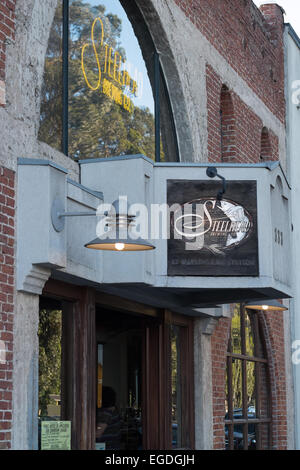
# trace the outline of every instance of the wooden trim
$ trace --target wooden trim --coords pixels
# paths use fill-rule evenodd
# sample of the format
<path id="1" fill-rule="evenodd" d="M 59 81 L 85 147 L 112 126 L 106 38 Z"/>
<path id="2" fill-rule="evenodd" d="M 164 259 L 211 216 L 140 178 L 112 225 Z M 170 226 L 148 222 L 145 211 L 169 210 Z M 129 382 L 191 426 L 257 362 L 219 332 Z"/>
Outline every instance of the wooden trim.
<path id="1" fill-rule="evenodd" d="M 170 331 L 172 315 L 170 311 L 166 310 L 162 314 L 162 321 L 159 330 L 159 364 L 160 398 L 159 402 L 160 406 L 160 416 L 162 417 L 161 436 L 160 441 L 161 449 L 167 450 L 172 448 L 171 412 L 171 385 L 170 362 L 171 354 Z"/>
<path id="2" fill-rule="evenodd" d="M 227 369 L 229 381 L 228 395 L 229 419 L 225 419 L 225 425 L 228 425 L 229 434 L 228 438 L 229 450 L 234 448 L 233 434 L 234 426 L 239 424 L 243 426 L 243 446 L 244 450 L 248 450 L 248 424 L 256 424 L 256 449 L 259 450 L 262 448 L 262 425 L 267 423 L 269 428 L 270 448 L 272 448 L 272 414 L 271 410 L 272 402 L 270 399 L 270 388 L 269 377 L 270 371 L 269 364 L 266 353 L 263 358 L 257 356 L 261 353 L 260 346 L 265 352 L 265 343 L 263 333 L 260 322 L 260 317 L 255 313 L 254 320 L 251 324 L 254 337 L 254 356 L 247 355 L 246 347 L 245 326 L 245 317 L 246 313 L 243 303 L 240 306 L 241 332 L 242 354 L 236 354 L 232 352 L 232 346 L 230 340 L 227 355 Z M 242 393 L 243 401 L 242 406 L 243 414 L 243 418 L 239 419 L 234 419 L 232 405 L 233 401 L 232 380 L 232 359 L 239 359 L 242 363 Z M 256 418 L 249 418 L 248 413 L 247 382 L 247 365 L 250 361 L 255 364 L 255 388 L 256 414 Z M 267 376 L 267 381 L 269 417 L 265 418 L 261 418 L 261 386 L 262 382 L 261 375 L 261 369 L 266 366 Z"/>
<path id="3" fill-rule="evenodd" d="M 250 356 L 245 356 L 241 354 L 231 353 L 229 352 L 226 354 L 228 358 L 229 357 L 236 358 L 234 359 L 246 360 L 250 362 L 256 362 L 264 364 L 268 364 L 268 361 L 269 360 L 256 357 Z"/>
<path id="4" fill-rule="evenodd" d="M 195 416 L 194 393 L 194 319 L 190 317 L 187 317 L 172 313 L 168 320 L 175 326 L 180 327 L 180 353 L 181 389 L 182 411 L 182 434 L 183 438 L 182 447 L 188 449 L 195 449 Z M 169 390 L 169 401 L 171 405 L 171 384 Z M 170 358 L 169 356 L 168 374 L 170 377 Z M 170 436 L 169 447 L 167 448 L 172 449 Z M 171 430 L 171 423 L 169 423 L 169 429 Z M 169 412 L 171 418 L 171 409 Z"/>
<path id="5" fill-rule="evenodd" d="M 158 325 L 152 324 L 147 324 L 145 331 L 145 339 L 143 364 L 145 380 L 143 382 L 144 386 L 143 395 L 143 446 L 145 450 L 155 450 L 161 448 L 161 418 L 160 414 L 161 406 L 159 399 L 159 344 Z"/>
<path id="6" fill-rule="evenodd" d="M 113 295 L 101 292 L 95 292 L 95 300 L 96 304 L 101 305 L 113 310 L 124 311 L 130 313 L 136 313 L 152 317 L 159 317 L 159 309 L 146 305 L 120 297 Z"/>
<path id="7" fill-rule="evenodd" d="M 251 418 L 249 419 L 239 419 L 229 420 L 225 420 L 225 424 L 252 424 L 267 423 L 271 423 L 271 418 L 265 418 L 259 419 Z"/>
<path id="8" fill-rule="evenodd" d="M 94 450 L 95 438 L 96 382 L 96 348 L 95 305 L 94 292 L 90 289 L 83 289 L 81 301 L 63 304 L 63 331 L 65 336 L 64 340 L 63 371 L 62 413 L 63 419 L 72 421 L 72 449 L 79 450 Z"/>
<path id="9" fill-rule="evenodd" d="M 46 283 L 44 287 L 42 295 L 47 296 L 61 300 L 72 302 L 80 301 L 83 298 L 86 287 L 77 286 L 63 282 L 54 280 L 55 279 L 49 279 Z"/>

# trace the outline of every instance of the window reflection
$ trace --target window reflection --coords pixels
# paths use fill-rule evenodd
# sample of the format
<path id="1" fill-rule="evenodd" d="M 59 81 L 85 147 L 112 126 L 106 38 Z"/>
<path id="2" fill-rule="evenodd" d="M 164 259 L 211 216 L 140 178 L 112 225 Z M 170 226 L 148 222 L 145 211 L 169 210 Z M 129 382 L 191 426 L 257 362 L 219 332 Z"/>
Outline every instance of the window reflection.
<path id="1" fill-rule="evenodd" d="M 236 410 L 241 410 L 241 414 L 242 412 L 243 400 L 243 390 L 242 367 L 242 360 L 232 359 L 232 383 L 233 405 L 233 409 Z"/>
<path id="2" fill-rule="evenodd" d="M 236 354 L 241 354 L 242 352 L 241 337 L 241 320 L 239 306 L 235 306 L 231 324 L 231 342 L 232 352 Z"/>
<path id="3" fill-rule="evenodd" d="M 62 34 L 63 29 L 62 22 L 62 0 L 58 0 L 58 4 L 56 9 L 50 34 L 45 59 L 43 83 L 41 93 L 40 116 L 40 124 L 38 136 L 39 140 L 45 142 L 57 150 L 62 151 L 62 74 Z"/>
<path id="4" fill-rule="evenodd" d="M 236 305 L 233 312 L 230 338 L 227 356 L 227 376 L 225 406 L 225 437 L 226 449 L 245 449 L 252 450 L 269 448 L 271 417 L 268 373 L 268 365 L 265 357 L 262 339 L 262 332 L 258 315 L 254 312 L 248 313 L 242 305 Z"/>
<path id="5" fill-rule="evenodd" d="M 39 431 L 39 448 L 41 444 L 41 425 L 42 421 L 59 421 L 61 418 L 61 370 L 62 348 L 62 314 L 61 310 L 53 310 L 41 309 L 39 316 L 39 326 L 38 330 L 39 344 L 39 409 L 38 413 Z"/>
<path id="6" fill-rule="evenodd" d="M 140 324 L 135 317 L 102 309 L 97 311 L 96 321 L 97 325 L 96 332 L 98 345 L 97 378 L 98 378 L 96 420 L 96 449 L 103 450 L 141 450 L 143 445 L 142 424 L 142 332 L 139 328 Z"/>
<path id="7" fill-rule="evenodd" d="M 246 368 L 247 376 L 246 380 L 247 384 L 247 396 L 248 410 L 252 410 L 250 412 L 255 414 L 256 406 L 256 367 L 255 362 L 246 362 Z"/>
<path id="8" fill-rule="evenodd" d="M 65 93 L 63 98 L 62 61 L 68 51 L 62 51 L 63 20 L 62 15 L 63 0 L 60 0 L 51 29 L 45 64 L 44 82 L 42 93 L 39 139 L 59 150 L 63 150 L 75 159 L 102 158 L 131 154 L 143 154 L 152 159 L 158 158 L 154 140 L 160 140 L 160 161 L 178 161 L 178 149 L 174 124 L 166 83 L 163 76 L 161 67 L 156 71 L 158 75 L 155 80 L 154 58 L 156 53 L 152 40 L 141 15 L 133 5 L 128 2 L 127 6 L 133 19 L 134 25 L 130 22 L 119 0 L 69 0 L 68 94 L 68 107 Z M 153 89 L 159 89 L 158 109 L 160 125 L 156 133 L 155 129 L 155 111 Z"/>
<path id="9" fill-rule="evenodd" d="M 69 98 L 69 154 L 80 159 L 142 153 L 154 159 L 155 152 L 154 107 L 152 91 L 139 45 L 127 16 L 117 0 L 109 1 L 74 1 L 70 1 L 70 25 Z"/>
<path id="10" fill-rule="evenodd" d="M 245 312 L 245 330 L 246 354 L 250 356 L 254 356 L 255 355 L 254 344 L 254 316 Z"/>

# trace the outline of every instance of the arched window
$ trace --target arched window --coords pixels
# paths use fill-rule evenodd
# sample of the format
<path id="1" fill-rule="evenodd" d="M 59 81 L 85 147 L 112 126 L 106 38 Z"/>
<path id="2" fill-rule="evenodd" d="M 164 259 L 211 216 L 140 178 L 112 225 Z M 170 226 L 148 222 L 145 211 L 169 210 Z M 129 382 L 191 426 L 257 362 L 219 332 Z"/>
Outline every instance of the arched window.
<path id="1" fill-rule="evenodd" d="M 227 357 L 227 364 L 225 433 L 226 449 L 233 450 L 252 450 L 269 449 L 271 445 L 271 420 L 268 361 L 264 345 L 262 329 L 258 315 L 255 311 L 247 311 L 243 305 L 237 304 L 234 309 L 234 314 L 232 318 Z"/>
<path id="2" fill-rule="evenodd" d="M 260 159 L 264 161 L 272 160 L 272 148 L 269 134 L 268 130 L 265 126 L 262 130 L 261 137 L 261 146 Z"/>
<path id="3" fill-rule="evenodd" d="M 159 56 L 142 15 L 134 1 L 120 0 L 59 0 L 51 30 L 45 64 L 44 82 L 42 92 L 39 139 L 77 160 L 89 158 L 104 158 L 130 154 L 143 154 L 157 161 L 175 161 L 179 159 L 176 135 L 166 83 L 162 71 Z"/>
<path id="4" fill-rule="evenodd" d="M 220 114 L 221 136 L 221 157 L 223 162 L 227 162 L 234 161 L 236 158 L 235 127 L 235 120 L 234 109 L 231 94 L 228 88 L 224 84 L 221 91 L 220 106 Z"/>

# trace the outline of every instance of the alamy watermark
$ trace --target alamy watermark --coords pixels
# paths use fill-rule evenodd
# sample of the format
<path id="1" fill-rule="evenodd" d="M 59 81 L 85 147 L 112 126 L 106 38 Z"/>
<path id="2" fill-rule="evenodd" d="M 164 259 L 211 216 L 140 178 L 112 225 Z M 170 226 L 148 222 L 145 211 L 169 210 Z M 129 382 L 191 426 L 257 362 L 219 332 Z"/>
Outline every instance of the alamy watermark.
<path id="1" fill-rule="evenodd" d="M 294 80 L 292 84 L 292 103 L 297 106 L 298 109 L 300 109 L 300 80 Z"/>
<path id="2" fill-rule="evenodd" d="M 6 364 L 6 346 L 4 341 L 0 340 L 0 364 Z"/>
<path id="3" fill-rule="evenodd" d="M 295 365 L 299 365 L 300 363 L 300 340 L 295 340 L 292 344 L 292 350 L 294 351 L 292 354 L 292 363 Z"/>
<path id="4" fill-rule="evenodd" d="M 232 201 L 220 200 L 213 197 L 207 197 L 182 204 L 152 204 L 148 207 L 144 204 L 137 203 L 129 206 L 126 196 L 121 196 L 114 204 L 102 204 L 98 207 L 97 215 L 102 217 L 97 224 L 96 233 L 98 238 L 113 239 L 122 232 L 123 238 L 137 239 L 166 240 L 172 239 L 185 241 L 185 250 L 201 250 L 205 244 L 205 235 L 211 235 L 218 237 L 225 237 L 227 247 L 239 243 L 249 235 L 253 226 L 251 218 L 246 209 Z"/>

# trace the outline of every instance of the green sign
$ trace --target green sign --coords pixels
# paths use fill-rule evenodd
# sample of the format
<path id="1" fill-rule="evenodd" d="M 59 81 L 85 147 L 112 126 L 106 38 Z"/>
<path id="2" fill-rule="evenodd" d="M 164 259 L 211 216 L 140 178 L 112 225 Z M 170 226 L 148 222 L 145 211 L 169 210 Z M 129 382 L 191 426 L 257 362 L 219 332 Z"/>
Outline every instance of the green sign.
<path id="1" fill-rule="evenodd" d="M 106 444 L 104 443 L 96 443 L 95 446 L 95 450 L 106 450 Z"/>
<path id="2" fill-rule="evenodd" d="M 71 421 L 42 421 L 41 426 L 41 450 L 71 450 Z"/>

